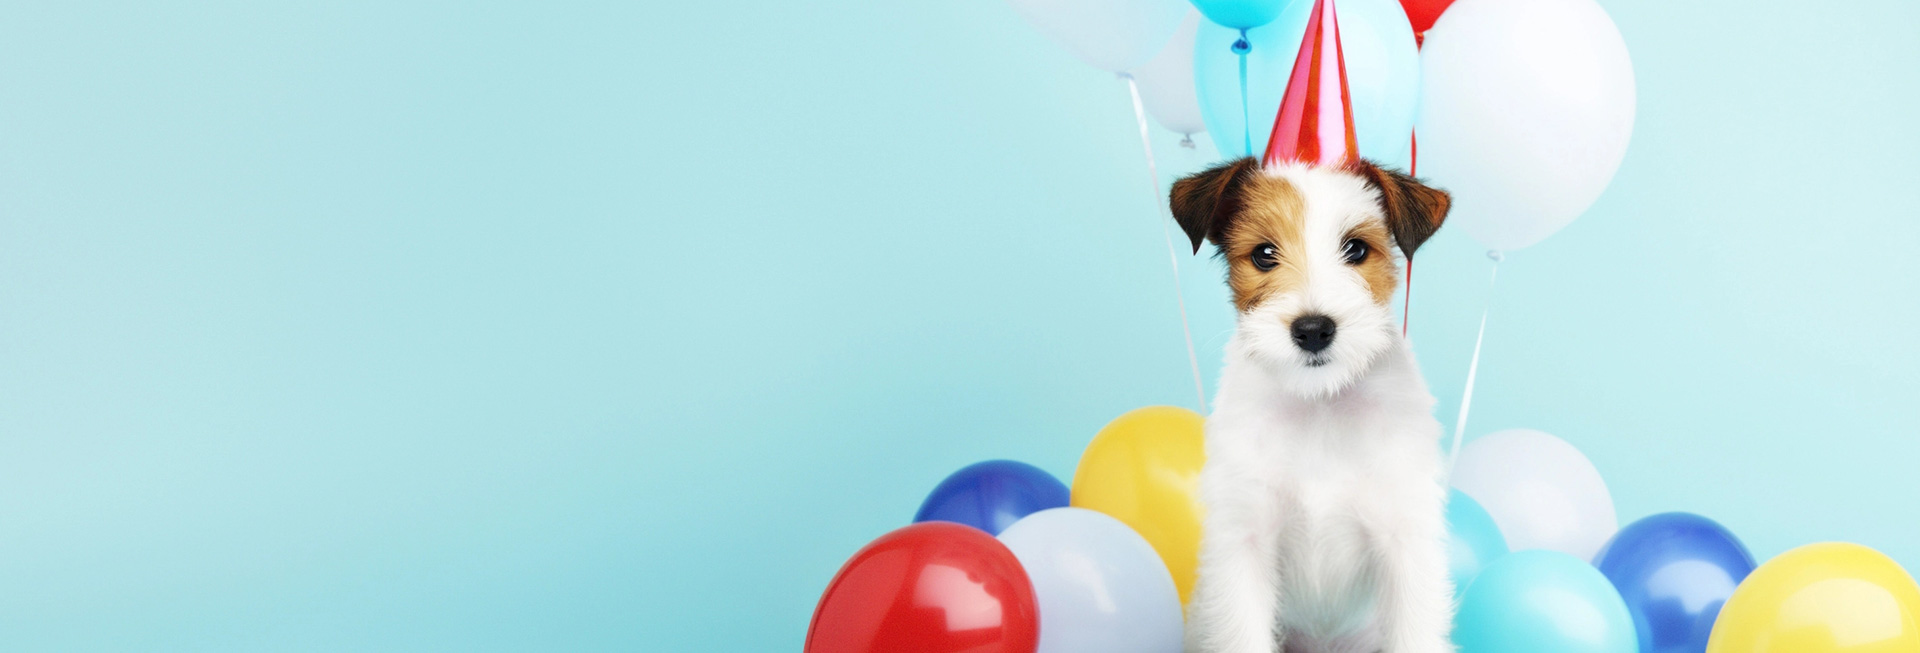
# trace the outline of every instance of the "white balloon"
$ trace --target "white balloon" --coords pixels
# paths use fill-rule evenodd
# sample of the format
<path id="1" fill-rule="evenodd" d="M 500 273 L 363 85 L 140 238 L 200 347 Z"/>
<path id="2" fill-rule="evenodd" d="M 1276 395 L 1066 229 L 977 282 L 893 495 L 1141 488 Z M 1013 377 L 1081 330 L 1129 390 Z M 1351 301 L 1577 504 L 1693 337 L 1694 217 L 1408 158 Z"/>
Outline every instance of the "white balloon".
<path id="1" fill-rule="evenodd" d="M 1420 174 L 1453 193 L 1454 203 L 1448 221 L 1494 251 L 1527 247 L 1558 231 L 1585 211 L 1609 184 L 1626 151 L 1635 116 L 1635 84 L 1631 61 L 1624 41 L 1606 12 L 1592 0 L 1457 0 L 1426 33 L 1422 53 L 1424 94 L 1417 129 Z"/>
<path id="2" fill-rule="evenodd" d="M 1049 38 L 1062 44 L 1087 63 L 1112 72 L 1132 70 L 1144 63 L 1164 46 L 1191 7 L 1184 0 L 1009 0 L 1015 9 Z"/>
<path id="3" fill-rule="evenodd" d="M 1172 577 L 1154 549 L 1129 526 L 1105 514 L 1080 508 L 1064 507 L 1035 512 L 1014 523 L 998 536 L 1023 566 L 1034 588 L 1040 621 L 1038 653 L 1180 653 L 1183 642 L 1183 615 Z"/>
<path id="4" fill-rule="evenodd" d="M 1618 529 L 1616 513 L 1605 482 L 1589 460 L 1572 445 L 1552 435 L 1532 429 L 1512 429 L 1493 433 L 1470 442 L 1461 449 L 1450 484 L 1478 502 L 1494 518 L 1511 550 L 1548 549 L 1570 554 L 1589 561 Z"/>
<path id="5" fill-rule="evenodd" d="M 1145 109 L 1159 124 L 1173 132 L 1189 135 L 1204 131 L 1205 127 L 1195 87 L 1193 57 L 1195 39 L 1201 14 L 1192 10 L 1160 53 L 1132 73 L 1137 83 Z"/>

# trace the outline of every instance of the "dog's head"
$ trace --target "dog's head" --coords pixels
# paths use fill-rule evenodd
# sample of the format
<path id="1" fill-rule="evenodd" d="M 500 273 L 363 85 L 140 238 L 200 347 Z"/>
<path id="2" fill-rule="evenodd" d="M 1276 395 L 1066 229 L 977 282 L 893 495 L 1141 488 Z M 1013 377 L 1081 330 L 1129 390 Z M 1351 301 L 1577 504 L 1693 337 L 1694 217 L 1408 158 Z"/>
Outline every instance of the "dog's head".
<path id="1" fill-rule="evenodd" d="M 1228 280 L 1239 315 L 1238 330 L 1246 354 L 1269 368 L 1292 391 L 1305 397 L 1335 394 L 1359 378 L 1396 338 L 1388 304 L 1398 284 L 1400 267 L 1394 249 L 1407 258 L 1441 225 L 1450 204 L 1449 196 L 1408 176 L 1364 161 L 1342 167 L 1287 165 L 1264 168 L 1252 158 L 1244 158 L 1183 178 L 1171 188 L 1172 212 L 1198 250 L 1203 241 L 1212 241 L 1228 265 Z"/>

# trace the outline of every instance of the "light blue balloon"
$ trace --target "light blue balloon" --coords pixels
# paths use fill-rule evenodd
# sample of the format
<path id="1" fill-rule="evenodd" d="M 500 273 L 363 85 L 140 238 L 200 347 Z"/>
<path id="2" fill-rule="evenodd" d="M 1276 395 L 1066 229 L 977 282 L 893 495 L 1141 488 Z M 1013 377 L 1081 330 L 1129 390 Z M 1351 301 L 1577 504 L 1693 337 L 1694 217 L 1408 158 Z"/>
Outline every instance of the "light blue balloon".
<path id="1" fill-rule="evenodd" d="M 1449 535 L 1449 571 L 1455 586 L 1455 599 L 1459 600 L 1468 586 L 1481 570 L 1498 558 L 1510 552 L 1495 520 L 1475 500 L 1456 489 L 1450 489 L 1446 513 Z"/>
<path id="2" fill-rule="evenodd" d="M 1040 636 L 1036 653 L 1178 653 L 1182 649 L 1183 619 L 1177 591 L 1169 571 L 1151 545 L 1125 524 L 1105 514 L 1081 508 L 1065 507 L 1039 511 L 1018 520 L 998 537 L 1017 558 L 1033 584 L 1040 620 Z"/>
<path id="3" fill-rule="evenodd" d="M 1637 636 L 1627 606 L 1607 578 L 1585 561 L 1557 551 L 1535 549 L 1516 552 L 1500 557 L 1482 570 L 1465 592 L 1455 618 L 1453 637 L 1459 653 L 1637 653 Z"/>
<path id="4" fill-rule="evenodd" d="M 1420 88 L 1420 65 L 1418 49 L 1406 13 L 1397 0 L 1340 0 L 1336 8 L 1353 107 L 1356 136 L 1361 156 L 1405 171 L 1411 162 L 1411 136 L 1417 113 Z M 1254 126 L 1250 134 L 1243 119 L 1239 80 L 1239 57 L 1231 49 L 1240 34 L 1238 30 L 1203 22 L 1197 32 L 1194 58 L 1196 91 L 1208 132 L 1223 157 L 1263 155 L 1315 2 L 1301 0 L 1290 3 L 1274 22 L 1246 32 L 1252 49 L 1247 53 L 1248 91 L 1246 114 Z M 1251 149 L 1244 145 L 1250 136 Z"/>
<path id="5" fill-rule="evenodd" d="M 1290 0 L 1191 0 L 1193 5 L 1213 23 L 1236 29 L 1248 29 L 1265 25 L 1273 21 L 1289 3 Z M 1296 0 L 1295 4 L 1304 4 Z"/>

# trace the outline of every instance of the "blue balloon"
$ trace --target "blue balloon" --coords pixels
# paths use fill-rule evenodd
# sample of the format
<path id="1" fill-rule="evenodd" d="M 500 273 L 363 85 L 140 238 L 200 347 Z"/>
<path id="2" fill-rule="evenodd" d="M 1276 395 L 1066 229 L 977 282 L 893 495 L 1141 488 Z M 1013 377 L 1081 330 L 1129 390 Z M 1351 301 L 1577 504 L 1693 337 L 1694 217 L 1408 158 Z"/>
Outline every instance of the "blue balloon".
<path id="1" fill-rule="evenodd" d="M 1194 60 L 1196 92 L 1205 125 L 1222 157 L 1263 156 L 1315 2 L 1302 0 L 1291 3 L 1274 22 L 1246 32 L 1251 48 L 1247 53 L 1247 101 L 1243 111 L 1240 83 L 1240 57 L 1232 49 L 1241 32 L 1217 24 L 1201 23 L 1196 35 Z M 1343 0 L 1337 4 L 1338 21 L 1353 106 L 1355 133 L 1361 156 L 1405 171 L 1411 163 L 1411 137 L 1420 95 L 1420 64 L 1418 48 L 1407 15 L 1398 0 Z"/>
<path id="2" fill-rule="evenodd" d="M 991 460 L 970 465 L 950 475 L 937 486 L 923 502 L 913 521 L 949 521 L 972 526 L 997 536 L 1010 525 L 1029 514 L 1043 510 L 1069 506 L 1069 489 L 1046 471 L 1024 463 L 1006 460 Z"/>
<path id="3" fill-rule="evenodd" d="M 1605 576 L 1585 561 L 1558 551 L 1535 549 L 1506 554 L 1482 570 L 1465 592 L 1455 617 L 1454 640 L 1460 653 L 1636 653 L 1634 625 L 1623 600 Z"/>
<path id="4" fill-rule="evenodd" d="M 1191 0 L 1192 4 L 1211 21 L 1217 24 L 1236 29 L 1248 29 L 1265 25 L 1273 21 L 1289 3 L 1289 0 Z M 1305 1 L 1294 4 L 1307 4 Z"/>
<path id="5" fill-rule="evenodd" d="M 1454 584 L 1456 600 L 1460 599 L 1468 585 L 1481 570 L 1496 559 L 1508 553 L 1509 549 L 1496 522 L 1475 500 L 1456 489 L 1450 489 L 1446 513 L 1449 535 L 1449 571 Z"/>
<path id="6" fill-rule="evenodd" d="M 1702 653 L 1720 609 L 1738 585 L 1757 565 L 1743 544 L 1723 526 L 1705 517 L 1682 512 L 1648 516 L 1620 530 L 1597 555 L 1594 563 L 1622 595 L 1638 629 L 1640 653 Z"/>

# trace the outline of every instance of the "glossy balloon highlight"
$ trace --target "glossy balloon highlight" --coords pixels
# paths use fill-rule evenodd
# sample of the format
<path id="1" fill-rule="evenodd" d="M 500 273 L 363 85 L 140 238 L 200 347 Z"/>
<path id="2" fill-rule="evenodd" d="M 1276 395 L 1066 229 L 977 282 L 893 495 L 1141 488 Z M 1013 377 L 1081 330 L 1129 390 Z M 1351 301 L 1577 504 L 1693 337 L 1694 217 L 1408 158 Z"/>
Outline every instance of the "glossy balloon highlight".
<path id="1" fill-rule="evenodd" d="M 995 536 L 1020 519 L 1034 512 L 1069 505 L 1069 489 L 1046 471 L 1024 463 L 1007 460 L 992 460 L 973 464 L 955 472 L 939 483 L 923 502 L 914 518 L 913 522 L 946 521 L 969 525 Z"/>
<path id="2" fill-rule="evenodd" d="M 1754 561 L 1740 540 L 1719 524 L 1702 516 L 1681 512 L 1648 516 L 1621 529 L 1595 559 L 1595 564 L 1621 594 L 1637 626 L 1640 653 L 1700 653 L 1705 650 L 1714 620 L 1737 586 L 1755 567 Z"/>
<path id="3" fill-rule="evenodd" d="M 1192 4 L 1212 22 L 1218 25 L 1234 29 L 1249 29 L 1265 25 L 1273 21 L 1290 2 L 1286 0 L 1191 0 Z"/>
<path id="4" fill-rule="evenodd" d="M 1530 550 L 1507 554 L 1482 570 L 1463 596 L 1456 615 L 1453 637 L 1460 653 L 1636 653 L 1635 627 L 1622 599 L 1605 577 L 1583 560 L 1556 551 Z"/>
<path id="5" fill-rule="evenodd" d="M 1856 544 L 1824 543 L 1798 547 L 1762 564 L 1740 584 L 1720 611 L 1705 653 L 1909 653 L 1920 650 L 1920 587 L 1897 562 L 1870 548 Z"/>
<path id="6" fill-rule="evenodd" d="M 1018 560 L 1000 541 L 975 528 L 944 522 L 926 522 L 903 527 L 880 537 L 856 553 L 834 577 L 816 607 L 804 647 L 806 653 L 888 653 L 909 651 L 931 653 L 1033 653 L 1038 641 L 1038 615 L 1031 584 Z"/>

